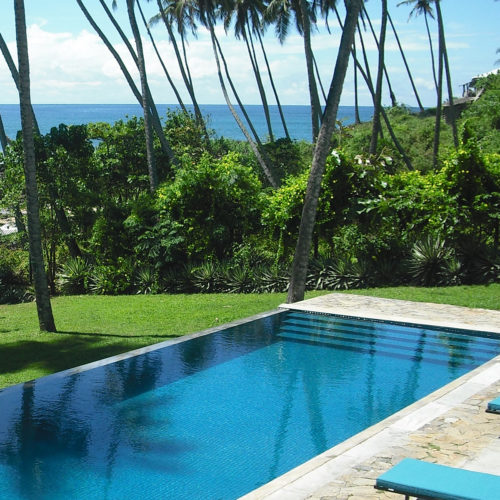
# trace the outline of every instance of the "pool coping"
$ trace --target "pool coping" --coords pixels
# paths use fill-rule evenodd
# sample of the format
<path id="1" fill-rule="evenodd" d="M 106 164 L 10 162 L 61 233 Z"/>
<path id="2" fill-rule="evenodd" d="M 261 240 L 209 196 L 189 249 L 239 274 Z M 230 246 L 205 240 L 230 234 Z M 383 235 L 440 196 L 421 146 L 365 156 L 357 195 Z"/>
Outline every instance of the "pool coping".
<path id="1" fill-rule="evenodd" d="M 387 443 L 404 446 L 409 434 L 417 430 L 461 404 L 471 397 L 500 381 L 500 355 L 477 368 L 341 443 L 245 495 L 239 498 L 246 500 L 295 500 L 305 498 L 353 470 L 354 466 L 387 448 Z M 476 323 L 480 324 L 480 331 L 500 335 L 500 311 L 481 310 L 445 305 L 376 298 L 364 296 L 334 293 L 297 303 L 280 305 L 282 309 L 329 314 L 339 316 L 371 319 L 417 325 L 439 327 L 463 330 L 478 330 Z"/>

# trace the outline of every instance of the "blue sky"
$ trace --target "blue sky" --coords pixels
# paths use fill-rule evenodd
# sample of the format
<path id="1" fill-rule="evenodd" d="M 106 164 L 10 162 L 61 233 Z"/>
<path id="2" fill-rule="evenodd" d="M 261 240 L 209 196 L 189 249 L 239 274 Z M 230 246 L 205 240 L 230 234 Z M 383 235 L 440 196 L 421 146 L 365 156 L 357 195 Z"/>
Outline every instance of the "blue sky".
<path id="1" fill-rule="evenodd" d="M 31 68 L 32 99 L 34 103 L 133 103 L 135 99 L 116 64 L 83 15 L 75 0 L 25 0 Z M 488 0 L 441 0 L 455 96 L 461 94 L 461 85 L 477 75 L 500 66 L 494 62 L 500 57 L 495 50 L 500 47 L 500 1 Z M 277 43 L 270 28 L 266 36 L 266 46 L 276 84 L 283 104 L 308 104 L 308 94 L 302 40 L 296 33 L 291 33 L 283 46 Z M 409 19 L 410 6 L 397 6 L 400 0 L 389 0 L 389 8 L 425 106 L 434 106 L 435 102 L 428 43 L 423 16 Z M 224 102 L 218 81 L 209 38 L 201 29 L 198 38 L 189 40 L 188 54 L 199 102 L 206 104 L 216 104 Z M 259 98 L 243 43 L 232 36 L 225 37 L 220 27 L 220 36 L 233 79 L 244 103 L 259 104 Z M 313 37 L 313 46 L 324 85 L 328 86 L 332 73 L 340 35 L 332 15 L 329 22 L 333 32 L 329 35 L 321 22 Z M 394 37 L 389 29 L 387 37 L 386 63 L 398 101 L 412 106 L 416 104 Z M 148 41 L 144 40 L 150 85 L 157 103 L 175 103 L 175 98 Z M 14 57 L 15 43 L 13 1 L 1 0 L 0 5 L 0 30 Z M 124 46 L 114 33 L 97 0 L 85 0 L 85 4 L 119 51 L 130 64 Z M 164 28 L 160 23 L 153 31 L 161 52 L 181 90 L 180 75 Z M 18 103 L 18 95 L 4 61 L 0 59 L 0 104 Z M 341 105 L 354 104 L 353 69 L 351 64 L 346 80 Z M 369 0 L 366 7 L 377 31 L 380 25 L 380 2 Z M 376 48 L 370 33 L 364 33 L 373 75 L 376 71 Z M 124 28 L 128 28 L 125 0 L 120 0 L 116 15 Z M 155 13 L 156 2 L 141 2 L 148 18 Z M 364 86 L 360 90 L 360 104 L 371 105 L 371 99 Z M 431 18 L 434 45 L 437 49 L 437 25 Z M 390 104 L 387 91 L 384 97 L 384 104 Z"/>

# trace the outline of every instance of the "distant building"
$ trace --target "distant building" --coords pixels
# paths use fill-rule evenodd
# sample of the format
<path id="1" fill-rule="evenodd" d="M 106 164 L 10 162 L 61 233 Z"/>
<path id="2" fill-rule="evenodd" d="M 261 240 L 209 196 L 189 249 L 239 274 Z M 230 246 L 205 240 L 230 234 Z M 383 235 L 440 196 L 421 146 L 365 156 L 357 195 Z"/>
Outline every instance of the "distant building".
<path id="1" fill-rule="evenodd" d="M 462 89 L 462 97 L 453 99 L 453 112 L 455 119 L 459 118 L 461 114 L 467 107 L 471 103 L 478 99 L 482 93 L 482 89 L 476 89 L 476 85 L 478 80 L 492 74 L 500 73 L 500 68 L 475 76 L 467 83 L 461 85 Z M 452 118 L 450 105 L 448 101 L 443 103 L 443 113 L 446 121 L 450 123 Z"/>

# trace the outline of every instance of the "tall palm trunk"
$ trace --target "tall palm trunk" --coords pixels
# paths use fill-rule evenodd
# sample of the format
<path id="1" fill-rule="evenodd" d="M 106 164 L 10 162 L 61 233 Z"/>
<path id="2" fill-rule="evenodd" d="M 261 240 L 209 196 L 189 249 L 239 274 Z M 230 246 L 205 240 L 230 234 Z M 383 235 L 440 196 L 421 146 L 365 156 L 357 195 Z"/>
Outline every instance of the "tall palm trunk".
<path id="1" fill-rule="evenodd" d="M 219 80 L 225 100 L 230 111 L 249 144 L 270 185 L 275 188 L 279 186 L 273 175 L 258 146 L 262 146 L 261 145 L 258 135 L 249 118 L 243 105 L 239 99 L 235 88 L 230 79 L 226 63 L 223 58 L 223 63 L 225 67 L 226 75 L 240 107 L 250 127 L 255 138 L 255 141 L 253 140 L 232 104 L 227 91 L 220 65 L 219 53 L 223 56 L 214 29 L 213 24 L 209 21 L 208 28 L 210 33 L 214 55 L 216 63 Z"/>
<path id="2" fill-rule="evenodd" d="M 358 69 L 356 63 L 356 45 L 354 39 L 353 44 L 352 50 L 354 65 L 353 63 L 354 79 L 354 90 L 355 112 L 355 124 L 360 124 L 361 122 L 359 112 L 359 106 L 358 83 Z"/>
<path id="3" fill-rule="evenodd" d="M 131 90 L 141 106 L 143 106 L 142 96 L 122 59 L 111 43 L 92 17 L 81 0 L 76 0 L 76 2 L 91 25 L 115 59 L 119 66 Z M 152 124 L 161 144 L 162 149 L 172 163 L 176 163 L 177 161 L 173 152 L 165 136 L 157 110 L 152 100 L 152 96 L 148 92 L 149 103 L 148 103 L 152 118 Z"/>
<path id="4" fill-rule="evenodd" d="M 387 0 L 382 0 L 382 9 L 380 37 L 378 44 L 378 52 L 379 56 L 378 61 L 378 70 L 376 84 L 374 104 L 374 114 L 372 122 L 372 131 L 369 152 L 371 155 L 375 155 L 377 151 L 378 139 L 381 127 L 381 120 L 380 120 L 382 101 L 382 88 L 384 69 L 384 61 L 385 43 L 387 20 Z"/>
<path id="5" fill-rule="evenodd" d="M 202 114 L 198 104 L 193 84 L 189 71 L 189 66 L 183 62 L 183 58 L 180 53 L 176 38 L 173 31 L 171 22 L 168 20 L 162 5 L 161 0 L 157 0 L 159 12 L 165 26 L 174 50 L 179 68 L 183 81 L 192 103 L 194 110 L 196 119 L 199 125 L 205 126 Z M 205 136 L 208 137 L 208 134 L 205 128 Z M 182 35 L 181 34 L 182 40 L 184 40 Z"/>
<path id="6" fill-rule="evenodd" d="M 13 59 L 3 37 L 0 32 L 0 50 L 2 53 L 18 91 L 19 93 L 19 74 Z M 35 134 L 39 135 L 40 131 L 32 105 L 30 105 L 31 111 L 34 130 Z"/>
<path id="7" fill-rule="evenodd" d="M 392 106 L 394 107 L 398 104 L 394 93 L 392 87 L 385 63 L 384 62 L 383 69 L 383 73 L 385 77 L 388 87 Z M 380 51 L 381 41 L 378 39 L 367 11 L 366 12 L 366 8 L 363 8 L 363 11 L 368 22 L 375 42 L 378 50 Z M 386 50 L 383 47 L 382 50 Z M 385 10 L 387 11 L 387 6 Z M 386 27 L 385 30 L 386 32 Z"/>
<path id="8" fill-rule="evenodd" d="M 270 82 L 275 98 L 283 128 L 286 138 L 290 140 L 290 137 L 279 97 L 279 95 L 276 89 L 270 66 L 264 46 L 262 38 L 259 31 L 257 31 L 257 34 L 266 66 Z"/>
<path id="9" fill-rule="evenodd" d="M 453 95 L 451 77 L 444 33 L 444 24 L 440 4 L 440 0 L 436 0 L 435 3 L 438 22 L 440 43 L 441 57 L 443 58 L 446 76 L 448 95 L 448 103 L 455 148 L 458 148 L 459 144 L 455 113 L 453 99 Z"/>
<path id="10" fill-rule="evenodd" d="M 0 144 L 2 148 L 2 149 L 5 153 L 7 147 L 9 143 L 9 139 L 6 135 L 2 119 L 0 114 Z"/>
<path id="11" fill-rule="evenodd" d="M 179 93 L 175 84 L 172 79 L 168 70 L 158 49 L 155 41 L 144 14 L 139 0 L 137 0 L 137 5 L 144 25 L 161 66 L 172 89 L 176 97 L 176 99 L 183 112 L 188 112 Z"/>
<path id="12" fill-rule="evenodd" d="M 158 184 L 158 178 L 154 154 L 153 137 L 151 122 L 151 116 L 149 107 L 148 92 L 148 87 L 144 56 L 142 42 L 140 32 L 137 23 L 134 8 L 135 0 L 127 0 L 127 8 L 129 20 L 133 34 L 135 40 L 139 73 L 141 84 L 142 104 L 144 116 L 144 122 L 147 160 L 148 172 L 151 192 L 156 191 Z"/>
<path id="13" fill-rule="evenodd" d="M 242 33 L 247 49 L 247 50 L 254 74 L 261 99 L 270 142 L 274 142 L 274 136 L 271 121 L 269 107 L 266 94 L 262 80 L 254 45 L 250 30 L 244 28 Z"/>
<path id="14" fill-rule="evenodd" d="M 442 54 L 442 44 L 441 31 L 439 37 L 438 60 L 438 73 L 437 100 L 435 122 L 434 134 L 433 155 L 433 168 L 436 169 L 437 167 L 439 151 L 440 141 L 440 135 L 442 112 L 442 95 L 443 73 L 443 68 L 444 64 Z"/>
<path id="15" fill-rule="evenodd" d="M 302 18 L 304 48 L 306 63 L 309 89 L 311 108 L 312 134 L 312 141 L 315 142 L 317 138 L 321 121 L 321 107 L 314 73 L 313 54 L 311 43 L 311 25 L 307 0 L 300 0 L 300 10 Z"/>
<path id="16" fill-rule="evenodd" d="M 14 0 L 16 34 L 19 74 L 19 92 L 24 153 L 24 164 L 26 192 L 30 262 L 33 270 L 36 303 L 40 329 L 44 331 L 55 332 L 56 328 L 52 312 L 48 286 L 48 282 L 44 264 L 41 237 L 41 227 L 39 213 L 38 189 L 37 185 L 33 121 L 31 103 L 28 46 L 27 39 L 24 0 Z"/>
<path id="17" fill-rule="evenodd" d="M 357 21 L 362 5 L 362 0 L 351 0 L 346 7 L 346 18 L 338 53 L 334 72 L 329 91 L 322 123 L 316 144 L 306 191 L 299 232 L 293 263 L 287 302 L 290 303 L 303 300 L 310 252 L 320 190 L 327 157 L 330 152 L 331 140 L 335 125 L 340 98 L 351 52 Z"/>
<path id="18" fill-rule="evenodd" d="M 424 17 L 426 28 L 429 43 L 431 59 L 432 71 L 436 90 L 437 92 L 438 87 L 438 83 L 437 78 L 435 61 L 434 50 L 432 40 L 432 36 L 430 31 L 427 12 L 424 9 Z"/>
<path id="19" fill-rule="evenodd" d="M 388 12 L 388 18 L 398 45 L 407 73 L 419 107 L 420 111 L 424 111 L 424 108 L 422 104 L 417 90 L 414 81 L 408 64 L 406 58 L 404 51 L 400 42 L 400 40 L 389 12 Z"/>

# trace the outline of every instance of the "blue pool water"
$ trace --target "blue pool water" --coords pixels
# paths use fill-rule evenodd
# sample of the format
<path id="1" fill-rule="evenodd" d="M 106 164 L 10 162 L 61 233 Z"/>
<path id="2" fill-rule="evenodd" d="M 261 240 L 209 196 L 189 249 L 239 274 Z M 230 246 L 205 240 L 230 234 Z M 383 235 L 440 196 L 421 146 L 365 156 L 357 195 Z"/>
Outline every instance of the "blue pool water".
<path id="1" fill-rule="evenodd" d="M 499 354 L 500 340 L 480 333 L 472 334 L 295 312 L 283 312 L 238 326 L 69 375 L 55 375 L 0 391 L 0 495 L 2 499 L 233 499 L 243 495 L 397 411 Z"/>

